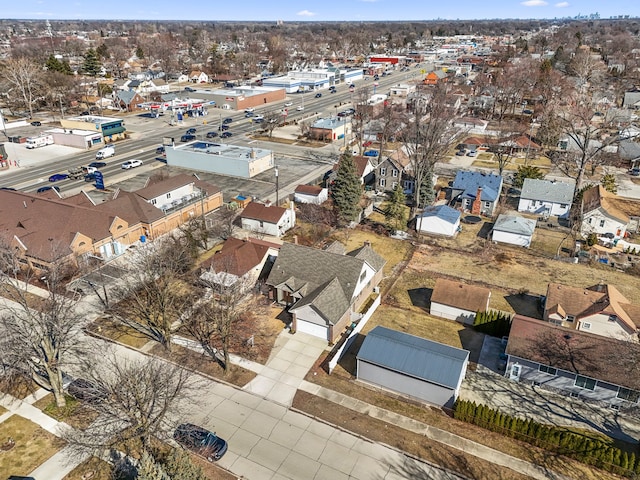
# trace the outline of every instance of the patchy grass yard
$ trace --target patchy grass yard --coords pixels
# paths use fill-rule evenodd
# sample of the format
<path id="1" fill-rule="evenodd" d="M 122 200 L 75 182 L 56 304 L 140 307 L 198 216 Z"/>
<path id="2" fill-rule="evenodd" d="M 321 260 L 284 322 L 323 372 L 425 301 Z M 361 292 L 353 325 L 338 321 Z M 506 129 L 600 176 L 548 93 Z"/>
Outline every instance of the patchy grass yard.
<path id="1" fill-rule="evenodd" d="M 41 409 L 44 413 L 59 421 L 64 422 L 77 429 L 85 430 L 98 416 L 97 412 L 68 394 L 65 396 L 66 404 L 62 409 L 56 406 L 53 394 L 48 394 L 33 404 L 37 408 Z"/>
<path id="2" fill-rule="evenodd" d="M 111 469 L 111 465 L 108 463 L 96 457 L 91 457 L 76 468 L 63 478 L 66 480 L 85 480 L 90 477 L 93 480 L 112 480 Z"/>
<path id="3" fill-rule="evenodd" d="M 115 319 L 106 317 L 102 317 L 95 320 L 92 324 L 87 327 L 88 330 L 94 332 L 99 335 L 106 337 L 137 349 L 141 348 L 148 343 L 150 339 L 130 327 Z"/>
<path id="4" fill-rule="evenodd" d="M 5 393 L 19 399 L 23 399 L 32 394 L 39 388 L 32 380 L 28 379 L 21 375 L 17 375 L 7 375 L 0 377 L 0 393 Z"/>
<path id="5" fill-rule="evenodd" d="M 6 478 L 10 475 L 27 475 L 63 447 L 63 442 L 50 433 L 44 430 L 34 423 L 18 415 L 13 415 L 0 425 L 0 444 L 4 444 L 11 437 L 15 442 L 15 446 L 11 449 L 0 453 L 0 478 Z"/>

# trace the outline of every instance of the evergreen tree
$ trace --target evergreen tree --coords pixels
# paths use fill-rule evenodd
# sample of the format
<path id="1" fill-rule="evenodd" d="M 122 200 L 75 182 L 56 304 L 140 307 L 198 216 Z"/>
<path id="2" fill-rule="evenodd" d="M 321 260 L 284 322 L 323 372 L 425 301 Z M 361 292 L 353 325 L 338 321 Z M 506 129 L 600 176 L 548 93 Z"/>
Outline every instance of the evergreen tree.
<path id="1" fill-rule="evenodd" d="M 174 449 L 168 456 L 164 465 L 164 469 L 172 480 L 207 480 L 207 478 L 200 467 L 194 464 L 187 453 L 183 450 L 179 449 Z"/>
<path id="2" fill-rule="evenodd" d="M 430 170 L 425 171 L 421 182 L 420 183 L 420 197 L 419 201 L 418 208 L 424 208 L 430 205 L 434 202 L 435 198 L 435 191 L 433 181 L 433 174 L 431 168 Z"/>
<path id="3" fill-rule="evenodd" d="M 136 480 L 173 480 L 163 470 L 162 468 L 146 450 L 143 453 L 138 466 Z"/>
<path id="4" fill-rule="evenodd" d="M 617 194 L 617 183 L 615 175 L 611 174 L 607 174 L 605 175 L 604 175 L 600 182 L 600 183 L 605 190 L 611 193 L 616 194 Z"/>
<path id="5" fill-rule="evenodd" d="M 403 229 L 405 225 L 406 221 L 405 195 L 402 188 L 398 182 L 393 190 L 389 201 L 384 213 L 387 221 L 387 224 L 395 230 Z"/>
<path id="6" fill-rule="evenodd" d="M 98 75 L 101 70 L 101 64 L 99 60 L 98 56 L 96 52 L 92 47 L 84 54 L 83 72 L 90 76 L 94 77 Z"/>
<path id="7" fill-rule="evenodd" d="M 538 179 L 544 179 L 544 174 L 539 167 L 531 165 L 522 165 L 518 167 L 518 168 L 514 178 L 513 186 L 516 188 L 522 188 L 525 178 Z"/>
<path id="8" fill-rule="evenodd" d="M 136 49 L 135 54 L 138 59 L 143 59 L 144 57 L 144 53 L 141 47 L 139 46 L 137 46 Z"/>
<path id="9" fill-rule="evenodd" d="M 356 167 L 351 152 L 346 152 L 342 157 L 339 163 L 336 178 L 331 187 L 331 195 L 338 220 L 341 225 L 347 224 L 357 219 L 359 212 L 359 203 L 362 193 L 362 187 L 356 171 Z"/>
<path id="10" fill-rule="evenodd" d="M 48 71 L 52 71 L 61 72 L 63 68 L 63 67 L 61 63 L 54 55 L 50 55 L 45 64 L 45 68 L 46 67 Z"/>

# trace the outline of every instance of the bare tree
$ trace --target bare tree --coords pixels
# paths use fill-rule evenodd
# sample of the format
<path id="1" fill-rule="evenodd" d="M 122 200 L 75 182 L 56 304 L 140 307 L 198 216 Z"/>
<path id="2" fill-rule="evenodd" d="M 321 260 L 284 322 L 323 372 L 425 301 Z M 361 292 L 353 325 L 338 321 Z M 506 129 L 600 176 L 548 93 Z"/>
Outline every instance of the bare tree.
<path id="1" fill-rule="evenodd" d="M 224 208 L 219 209 L 214 215 L 213 224 L 210 230 L 211 235 L 219 238 L 223 240 L 232 237 L 237 228 L 236 221 L 238 218 L 238 206 L 235 202 L 231 202 Z"/>
<path id="2" fill-rule="evenodd" d="M 270 138 L 271 138 L 274 130 L 278 127 L 280 123 L 282 118 L 282 114 L 278 111 L 272 110 L 274 111 L 269 111 L 264 113 L 264 117 L 262 127 L 267 131 Z"/>
<path id="3" fill-rule="evenodd" d="M 3 79 L 15 96 L 21 99 L 23 105 L 29 112 L 29 117 L 33 118 L 33 107 L 40 90 L 40 81 L 42 74 L 42 67 L 28 58 L 24 57 L 7 59 L 0 73 Z"/>
<path id="4" fill-rule="evenodd" d="M 165 438 L 166 432 L 171 431 L 180 420 L 183 404 L 196 402 L 195 394 L 200 381 L 181 366 L 158 359 L 141 356 L 133 358 L 123 355 L 114 348 L 101 344 L 94 346 L 93 351 L 101 353 L 87 357 L 81 366 L 80 377 L 83 382 L 78 384 L 76 393 L 87 401 L 99 414 L 95 421 L 84 430 L 70 429 L 63 432 L 63 436 L 72 447 L 79 451 L 94 452 L 110 449 L 124 450 L 125 454 L 153 453 L 152 438 Z"/>
<path id="5" fill-rule="evenodd" d="M 158 342 L 168 350 L 171 350 L 171 337 L 181 319 L 192 303 L 191 292 L 185 285 L 184 279 L 193 265 L 193 258 L 184 239 L 176 236 L 170 236 L 165 239 L 161 239 L 137 251 L 131 262 L 128 274 L 113 290 L 111 306 L 108 311 L 119 319 L 123 324 L 132 328 L 145 337 Z"/>
<path id="6" fill-rule="evenodd" d="M 82 350 L 77 340 L 81 327 L 81 316 L 76 309 L 78 297 L 66 294 L 64 284 L 68 271 L 64 265 L 52 267 L 37 274 L 48 284 L 48 297 L 36 300 L 30 290 L 28 285 L 36 279 L 36 272 L 32 270 L 20 271 L 15 257 L 9 254 L 3 256 L 3 270 L 1 287 L 4 296 L 10 299 L 0 304 L 0 324 L 2 328 L 0 339 L 0 360 L 4 368 L 13 374 L 31 379 L 39 386 L 51 392 L 58 407 L 64 407 L 65 401 L 63 386 L 63 369 L 73 363 Z"/>

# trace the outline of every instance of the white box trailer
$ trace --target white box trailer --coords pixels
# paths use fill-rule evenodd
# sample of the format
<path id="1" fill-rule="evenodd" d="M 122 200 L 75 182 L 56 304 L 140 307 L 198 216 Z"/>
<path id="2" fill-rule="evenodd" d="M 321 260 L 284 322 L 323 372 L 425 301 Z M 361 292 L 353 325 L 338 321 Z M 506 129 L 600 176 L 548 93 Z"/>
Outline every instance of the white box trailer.
<path id="1" fill-rule="evenodd" d="M 26 145 L 26 149 L 32 149 L 45 146 L 54 144 L 53 135 L 47 134 L 49 135 L 41 135 L 37 137 L 31 137 L 27 138 Z"/>

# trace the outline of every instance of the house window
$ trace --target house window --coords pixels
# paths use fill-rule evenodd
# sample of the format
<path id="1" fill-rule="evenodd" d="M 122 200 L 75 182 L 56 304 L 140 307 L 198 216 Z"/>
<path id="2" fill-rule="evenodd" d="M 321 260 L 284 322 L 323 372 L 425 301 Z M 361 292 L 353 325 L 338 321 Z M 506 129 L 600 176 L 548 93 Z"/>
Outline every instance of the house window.
<path id="1" fill-rule="evenodd" d="M 393 182 L 392 185 L 392 190 L 395 190 L 398 184 L 398 182 Z"/>
<path id="2" fill-rule="evenodd" d="M 568 204 L 561 204 L 560 207 L 562 209 L 566 209 L 568 208 Z"/>
<path id="3" fill-rule="evenodd" d="M 406 179 L 403 183 L 403 186 L 405 190 L 407 190 L 411 189 L 412 183 L 411 181 L 407 180 Z"/>
<path id="4" fill-rule="evenodd" d="M 398 175 L 398 170 L 394 169 L 392 169 L 392 175 L 393 177 L 397 177 Z"/>
<path id="5" fill-rule="evenodd" d="M 151 203 L 153 204 L 151 205 L 156 205 L 156 199 L 152 199 Z"/>
<path id="6" fill-rule="evenodd" d="M 488 208 L 487 209 L 491 208 L 491 202 L 484 202 L 484 208 Z"/>
<path id="7" fill-rule="evenodd" d="M 380 175 L 385 176 L 386 174 L 386 168 L 382 167 L 380 169 Z"/>
<path id="8" fill-rule="evenodd" d="M 365 271 L 361 274 L 360 281 L 361 282 L 363 282 L 365 280 L 366 276 L 366 271 Z"/>
<path id="9" fill-rule="evenodd" d="M 584 376 L 578 375 L 575 380 L 575 386 L 579 387 L 580 388 L 591 390 L 595 390 L 596 380 Z"/>
<path id="10" fill-rule="evenodd" d="M 539 371 L 550 375 L 556 376 L 557 374 L 557 369 L 549 366 L 544 365 L 540 365 L 539 367 Z"/>
<path id="11" fill-rule="evenodd" d="M 599 226 L 602 227 L 606 226 L 605 225 L 605 220 L 600 220 Z"/>
<path id="12" fill-rule="evenodd" d="M 583 322 L 582 326 L 584 330 L 590 330 L 591 326 L 591 323 L 587 322 Z"/>
<path id="13" fill-rule="evenodd" d="M 260 228 L 264 228 L 264 223 L 263 221 L 259 221 L 259 226 Z"/>
<path id="14" fill-rule="evenodd" d="M 608 321 L 611 322 L 617 322 L 618 318 L 617 315 L 609 315 Z"/>
<path id="15" fill-rule="evenodd" d="M 386 183 L 385 179 L 383 177 L 381 180 L 380 178 L 379 184 L 381 187 L 385 187 Z"/>
<path id="16" fill-rule="evenodd" d="M 565 317 L 565 321 L 568 322 L 573 322 L 575 320 L 575 316 L 573 315 L 568 315 Z"/>
<path id="17" fill-rule="evenodd" d="M 167 199 L 171 198 L 171 193 L 167 193 L 166 196 Z"/>
<path id="18" fill-rule="evenodd" d="M 640 392 L 622 387 L 620 387 L 617 393 L 616 397 L 630 402 L 637 403 L 640 398 Z"/>
<path id="19" fill-rule="evenodd" d="M 592 218 L 588 218 L 588 219 L 587 223 L 591 225 L 592 223 L 593 218 L 592 220 Z"/>

